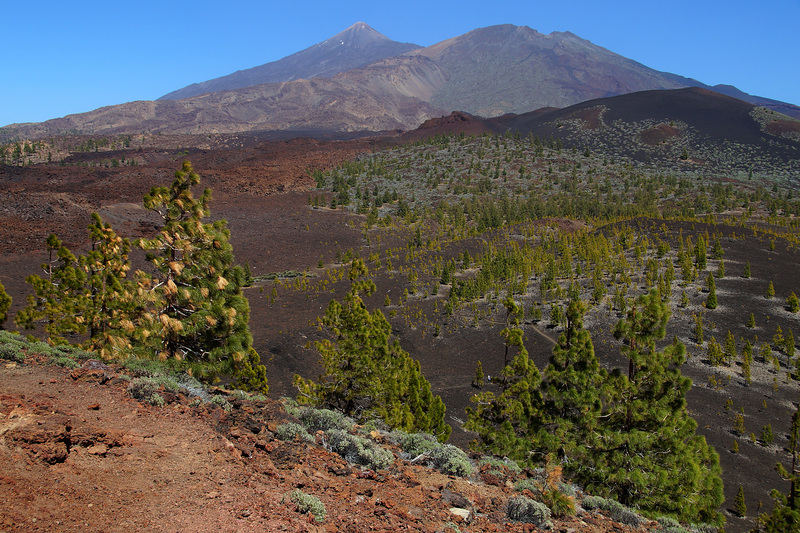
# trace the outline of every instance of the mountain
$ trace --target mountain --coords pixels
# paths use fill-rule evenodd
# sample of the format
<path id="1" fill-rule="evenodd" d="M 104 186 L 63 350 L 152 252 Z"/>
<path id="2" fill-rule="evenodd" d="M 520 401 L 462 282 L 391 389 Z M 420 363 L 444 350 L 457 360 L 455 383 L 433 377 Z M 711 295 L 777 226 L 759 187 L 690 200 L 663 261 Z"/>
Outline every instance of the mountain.
<path id="1" fill-rule="evenodd" d="M 523 113 L 545 107 L 562 108 L 587 100 L 647 90 L 698 87 L 709 89 L 800 118 L 800 107 L 747 94 L 731 86 L 720 85 L 712 87 L 693 79 L 655 70 L 596 45 L 569 32 L 554 32 L 544 35 L 528 27 L 507 24 L 478 29 L 408 54 L 430 57 L 448 73 L 448 82 L 432 94 L 431 104 L 442 109 L 457 110 L 480 116 L 491 117 L 509 113 Z"/>
<path id="2" fill-rule="evenodd" d="M 203 94 L 240 88 L 269 83 L 277 83 L 317 77 L 330 78 L 339 73 L 365 66 L 383 59 L 399 55 L 420 48 L 418 45 L 393 41 L 362 22 L 358 22 L 345 30 L 326 40 L 301 51 L 276 61 L 203 82 L 196 83 L 162 96 L 159 100 L 179 100 Z"/>
<path id="3" fill-rule="evenodd" d="M 509 113 L 520 114 L 542 108 L 563 108 L 587 100 L 656 89 L 676 89 L 694 86 L 714 90 L 698 81 L 672 74 L 660 72 L 595 45 L 568 32 L 543 35 L 530 28 L 504 25 L 479 29 L 424 48 L 392 41 L 360 22 L 334 37 L 279 61 L 185 88 L 152 102 L 132 102 L 35 124 L 19 124 L 0 128 L 0 142 L 18 138 L 33 138 L 62 133 L 104 134 L 149 132 L 172 133 L 228 133 L 250 131 L 298 131 L 310 135 L 360 131 L 411 130 L 429 118 L 446 115 L 456 110 L 491 118 Z M 800 107 L 748 95 L 730 86 L 718 86 L 720 91 L 791 116 L 800 117 Z M 259 83 L 265 79 L 284 80 L 277 83 Z M 188 93 L 196 96 L 175 99 Z M 384 56 L 404 51 L 401 55 Z"/>

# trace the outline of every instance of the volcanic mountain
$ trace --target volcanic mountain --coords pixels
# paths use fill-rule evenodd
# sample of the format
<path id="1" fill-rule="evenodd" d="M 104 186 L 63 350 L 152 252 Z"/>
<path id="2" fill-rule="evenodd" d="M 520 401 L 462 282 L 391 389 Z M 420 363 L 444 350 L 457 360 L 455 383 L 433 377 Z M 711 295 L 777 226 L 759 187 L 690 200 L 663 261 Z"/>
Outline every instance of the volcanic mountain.
<path id="1" fill-rule="evenodd" d="M 362 22 L 358 22 L 345 30 L 326 40 L 301 51 L 279 60 L 210 80 L 193 84 L 163 96 L 158 100 L 178 100 L 202 94 L 235 89 L 268 83 L 278 83 L 318 77 L 330 78 L 341 72 L 366 66 L 377 61 L 405 53 L 420 48 L 418 45 L 393 41 Z"/>
<path id="2" fill-rule="evenodd" d="M 504 25 L 479 29 L 425 48 L 391 41 L 360 22 L 326 41 L 281 60 L 188 87 L 151 102 L 132 102 L 35 124 L 19 124 L 0 129 L 0 140 L 41 137 L 66 132 L 94 134 L 140 133 L 189 133 L 200 134 L 269 131 L 299 132 L 308 135 L 336 132 L 358 132 L 414 129 L 427 119 L 444 115 L 456 110 L 489 117 L 510 113 L 523 113 L 545 107 L 561 108 L 591 99 L 647 90 L 707 86 L 694 80 L 654 70 L 566 32 L 543 35 L 528 27 Z M 725 85 L 719 90 L 793 116 L 800 116 L 800 107 L 748 95 Z M 263 80 L 282 80 L 278 83 L 259 83 Z"/>

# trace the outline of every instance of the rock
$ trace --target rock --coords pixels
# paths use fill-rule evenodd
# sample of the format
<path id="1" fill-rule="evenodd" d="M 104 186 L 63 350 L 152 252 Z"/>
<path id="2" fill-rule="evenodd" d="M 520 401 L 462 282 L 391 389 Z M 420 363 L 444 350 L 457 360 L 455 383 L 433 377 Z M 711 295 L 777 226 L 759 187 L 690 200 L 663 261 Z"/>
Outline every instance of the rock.
<path id="1" fill-rule="evenodd" d="M 450 513 L 464 521 L 465 523 L 469 523 L 472 514 L 471 511 L 466 509 L 457 507 L 449 508 Z"/>
<path id="2" fill-rule="evenodd" d="M 472 503 L 468 499 L 461 495 L 446 489 L 442 491 L 442 501 L 454 507 L 465 509 L 472 508 Z"/>
<path id="3" fill-rule="evenodd" d="M 105 456 L 109 448 L 104 444 L 98 443 L 87 448 L 87 454 L 94 455 Z"/>

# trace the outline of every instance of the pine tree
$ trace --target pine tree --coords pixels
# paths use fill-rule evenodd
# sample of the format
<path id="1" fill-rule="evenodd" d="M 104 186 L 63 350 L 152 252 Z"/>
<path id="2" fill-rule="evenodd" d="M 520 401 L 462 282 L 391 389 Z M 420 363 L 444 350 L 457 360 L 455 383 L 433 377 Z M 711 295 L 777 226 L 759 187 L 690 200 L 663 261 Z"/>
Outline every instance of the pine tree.
<path id="1" fill-rule="evenodd" d="M 747 262 L 744 268 L 743 273 L 743 277 L 746 278 L 750 278 L 751 276 L 751 269 L 750 264 L 751 263 Z"/>
<path id="2" fill-rule="evenodd" d="M 766 298 L 769 299 L 773 298 L 775 296 L 775 292 L 774 287 L 772 281 L 770 281 L 767 288 L 766 293 Z"/>
<path id="3" fill-rule="evenodd" d="M 716 287 L 714 277 L 710 272 L 707 279 L 708 290 L 709 291 L 705 306 L 708 309 L 716 309 L 717 307 Z"/>
<path id="4" fill-rule="evenodd" d="M 781 533 L 788 532 L 795 533 L 800 531 L 800 464 L 797 457 L 800 452 L 800 406 L 792 416 L 788 450 L 791 456 L 791 464 L 788 471 L 783 464 L 778 463 L 777 468 L 779 475 L 784 479 L 790 482 L 789 494 L 783 494 L 775 488 L 771 493 L 774 503 L 772 514 L 762 514 L 759 518 L 759 530 L 769 533 Z"/>
<path id="5" fill-rule="evenodd" d="M 800 299 L 793 291 L 787 299 L 787 306 L 790 312 L 796 313 L 800 310 Z"/>
<path id="6" fill-rule="evenodd" d="M 697 243 L 695 247 L 695 264 L 698 270 L 702 271 L 706 268 L 707 264 L 707 249 L 705 240 L 701 234 L 698 238 Z"/>
<path id="7" fill-rule="evenodd" d="M 734 512 L 740 517 L 745 517 L 747 511 L 745 501 L 744 491 L 742 486 L 740 486 L 734 501 Z"/>
<path id="8" fill-rule="evenodd" d="M 607 372 L 599 366 L 589 332 L 583 328 L 583 316 L 586 311 L 586 304 L 579 300 L 571 300 L 566 311 L 567 325 L 565 331 L 560 335 L 544 373 L 543 389 L 549 424 L 553 437 L 550 441 L 550 450 L 557 453 L 571 470 L 587 462 L 586 456 L 590 454 L 586 447 L 592 447 L 592 440 L 599 423 L 599 417 L 602 413 L 601 390 L 607 378 Z"/>
<path id="9" fill-rule="evenodd" d="M 157 213 L 162 218 L 162 226 L 155 238 L 139 240 L 139 246 L 147 252 L 146 257 L 155 269 L 152 277 L 140 273 L 139 282 L 148 306 L 140 321 L 136 333 L 144 355 L 177 361 L 198 378 L 213 382 L 221 374 L 231 375 L 254 390 L 267 391 L 265 371 L 254 353 L 249 326 L 249 305 L 241 290 L 245 282 L 245 270 L 235 264 L 226 221 L 202 222 L 209 214 L 210 189 L 206 188 L 198 199 L 193 196 L 192 187 L 199 184 L 200 177 L 185 160 L 170 187 L 154 187 L 144 198 L 144 207 Z"/>
<path id="10" fill-rule="evenodd" d="M 92 213 L 92 223 L 88 226 L 91 243 L 91 249 L 86 255 L 79 257 L 78 262 L 87 275 L 86 321 L 89 337 L 85 347 L 97 352 L 104 358 L 115 358 L 129 352 L 131 347 L 130 336 L 134 329 L 133 320 L 138 316 L 139 306 L 136 295 L 137 291 L 136 283 L 126 278 L 131 266 L 127 256 L 130 250 L 129 241 L 118 236 L 109 224 L 103 222 L 98 213 Z"/>
<path id="11" fill-rule="evenodd" d="M 476 365 L 475 372 L 475 376 L 472 383 L 473 387 L 480 389 L 484 386 L 485 376 L 480 359 Z"/>
<path id="12" fill-rule="evenodd" d="M 729 330 L 726 337 L 724 348 L 724 361 L 726 365 L 731 365 L 736 361 L 737 357 L 737 353 L 735 337 L 733 335 Z"/>
<path id="13" fill-rule="evenodd" d="M 432 395 L 429 382 L 422 375 L 419 363 L 401 348 L 397 340 L 391 340 L 391 326 L 379 309 L 371 313 L 364 304 L 360 294 L 371 295 L 376 289 L 375 284 L 367 278 L 368 270 L 363 260 L 357 258 L 352 261 L 350 272 L 351 287 L 341 303 L 332 299 L 320 321 L 320 327 L 328 329 L 334 338 L 314 343 L 324 372 L 316 381 L 295 375 L 294 382 L 300 393 L 298 402 L 339 410 L 361 421 L 380 418 L 391 427 L 409 431 L 423 431 L 433 434 L 442 442 L 449 437 L 451 429 L 445 422 L 445 408 L 441 397 Z"/>
<path id="14" fill-rule="evenodd" d="M 615 337 L 624 341 L 620 351 L 629 359 L 628 376 L 617 372 L 611 375 L 614 384 L 608 390 L 599 447 L 593 451 L 595 465 L 579 478 L 587 489 L 614 495 L 621 503 L 673 515 L 684 520 L 718 522 L 722 520 L 715 509 L 724 500 L 718 454 L 696 432 L 697 424 L 688 413 L 685 396 L 691 385 L 691 380 L 681 375 L 680 367 L 685 361 L 685 348 L 677 339 L 659 351 L 655 344 L 664 337 L 670 312 L 655 290 L 638 298 L 631 310 L 617 325 L 614 331 Z"/>
<path id="15" fill-rule="evenodd" d="M 543 413 L 543 400 L 540 387 L 541 383 L 541 376 L 534 362 L 529 358 L 523 342 L 523 331 L 518 327 L 504 328 L 501 333 L 507 345 L 515 347 L 517 352 L 511 363 L 503 369 L 502 376 L 505 386 L 500 394 L 489 391 L 476 394 L 471 400 L 475 407 L 467 407 L 467 420 L 465 428 L 478 434 L 479 440 L 473 443 L 474 447 L 486 453 L 509 457 L 523 464 L 533 464 L 537 459 L 541 459 L 547 451 L 546 447 L 541 446 L 544 422 Z"/>
<path id="16" fill-rule="evenodd" d="M 86 274 L 79 266 L 77 257 L 70 251 L 56 235 L 52 234 L 46 240 L 48 251 L 48 261 L 41 266 L 45 276 L 34 275 L 28 276 L 25 281 L 33 287 L 34 294 L 29 296 L 27 306 L 19 311 L 15 319 L 17 324 L 27 329 L 33 329 L 37 323 L 43 322 L 45 330 L 54 342 L 67 342 L 62 335 L 84 335 L 87 329 L 83 314 Z"/>
<path id="17" fill-rule="evenodd" d="M 4 286 L 0 281 L 0 330 L 4 329 L 3 325 L 8 316 L 8 312 L 11 306 L 12 302 L 12 298 L 6 292 Z"/>

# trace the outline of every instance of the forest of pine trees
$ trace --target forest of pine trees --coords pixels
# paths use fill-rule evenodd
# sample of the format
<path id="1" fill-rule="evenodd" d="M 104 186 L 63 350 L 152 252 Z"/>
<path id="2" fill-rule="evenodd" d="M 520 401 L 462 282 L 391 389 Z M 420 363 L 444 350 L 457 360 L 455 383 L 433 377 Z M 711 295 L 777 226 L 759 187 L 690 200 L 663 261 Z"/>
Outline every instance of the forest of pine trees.
<path id="1" fill-rule="evenodd" d="M 685 396 L 691 381 L 681 375 L 680 366 L 685 360 L 685 347 L 676 341 L 659 350 L 656 345 L 664 336 L 670 310 L 654 290 L 637 299 L 615 329 L 615 336 L 622 341 L 621 350 L 628 360 L 628 372 L 607 372 L 598 365 L 590 336 L 581 323 L 585 305 L 579 301 L 570 301 L 566 314 L 567 325 L 553 350 L 550 362 L 542 376 L 527 355 L 519 328 L 504 330 L 508 345 L 516 347 L 517 355 L 503 371 L 503 391 L 498 395 L 488 391 L 476 394 L 468 414 L 467 428 L 480 436 L 476 446 L 482 451 L 512 458 L 523 464 L 536 465 L 549 455 L 555 456 L 574 479 L 592 493 L 613 497 L 624 504 L 694 522 L 718 522 L 720 518 L 716 509 L 723 501 L 721 473 L 718 455 L 702 436 L 695 434 L 696 424 L 687 411 Z"/>

